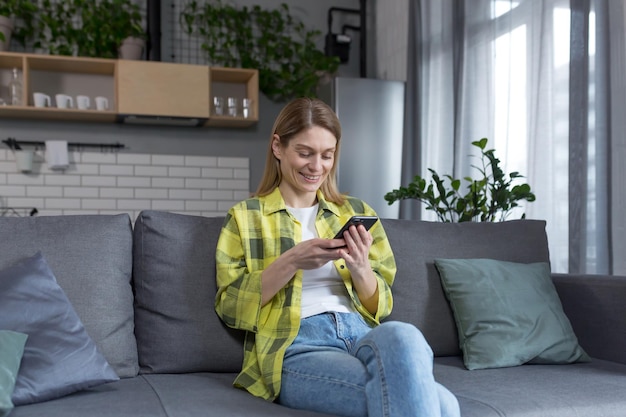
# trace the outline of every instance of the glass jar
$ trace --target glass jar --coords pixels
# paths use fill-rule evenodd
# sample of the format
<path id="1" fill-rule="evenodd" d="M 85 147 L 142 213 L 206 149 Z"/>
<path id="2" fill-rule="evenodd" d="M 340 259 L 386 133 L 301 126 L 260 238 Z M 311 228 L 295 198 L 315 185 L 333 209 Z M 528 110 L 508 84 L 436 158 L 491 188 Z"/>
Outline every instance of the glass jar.
<path id="1" fill-rule="evenodd" d="M 23 104 L 22 102 L 23 96 L 22 91 L 22 83 L 19 70 L 17 68 L 13 68 L 12 73 L 12 78 L 8 85 L 9 93 L 9 104 L 18 106 Z"/>

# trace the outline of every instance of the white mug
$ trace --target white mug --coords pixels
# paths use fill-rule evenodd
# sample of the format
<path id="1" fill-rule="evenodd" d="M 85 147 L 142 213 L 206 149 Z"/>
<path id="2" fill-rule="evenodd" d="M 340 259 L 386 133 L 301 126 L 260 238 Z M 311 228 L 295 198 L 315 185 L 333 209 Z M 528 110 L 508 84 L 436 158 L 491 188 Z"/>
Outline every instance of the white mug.
<path id="1" fill-rule="evenodd" d="M 108 100 L 107 98 L 102 96 L 99 96 L 95 98 L 96 106 L 97 110 L 108 110 L 109 106 Z"/>
<path id="2" fill-rule="evenodd" d="M 83 95 L 79 95 L 76 98 L 77 109 L 85 110 L 90 108 L 90 97 L 88 96 Z"/>
<path id="3" fill-rule="evenodd" d="M 74 108 L 73 97 L 70 96 L 65 94 L 56 94 L 55 97 L 57 108 Z"/>
<path id="4" fill-rule="evenodd" d="M 51 97 L 43 93 L 38 92 L 34 92 L 33 95 L 34 103 L 35 107 L 50 107 L 51 105 Z"/>

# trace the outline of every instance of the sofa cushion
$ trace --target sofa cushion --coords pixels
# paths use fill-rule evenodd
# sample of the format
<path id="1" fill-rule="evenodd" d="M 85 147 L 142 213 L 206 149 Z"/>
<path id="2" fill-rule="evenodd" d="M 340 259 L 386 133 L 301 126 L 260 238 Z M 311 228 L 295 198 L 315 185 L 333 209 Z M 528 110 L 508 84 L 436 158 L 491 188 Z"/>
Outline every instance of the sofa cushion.
<path id="1" fill-rule="evenodd" d="M 225 327 L 215 312 L 214 307 L 216 288 L 215 249 L 223 221 L 222 217 L 203 217 L 156 211 L 142 211 L 135 222 L 134 235 L 134 272 L 136 333 L 141 371 L 145 373 L 171 373 L 208 371 L 221 372 L 235 372 L 241 369 L 243 354 L 243 334 Z"/>
<path id="2" fill-rule="evenodd" d="M 331 417 L 325 414 L 287 408 L 251 395 L 243 390 L 234 388 L 231 384 L 237 374 L 227 373 L 196 373 L 192 374 L 171 374 L 141 375 L 137 377 L 123 379 L 48 402 L 16 407 L 9 417 L 201 417 Z"/>
<path id="3" fill-rule="evenodd" d="M 40 252 L 0 272 L 0 328 L 25 333 L 28 337 L 11 400 L 16 405 L 44 401 L 56 398 L 86 388 L 119 379 L 117 375 L 97 349 L 96 345 L 88 335 L 62 289 L 58 285 L 54 276 Z"/>
<path id="4" fill-rule="evenodd" d="M 516 220 L 503 222 L 461 223 L 449 223 L 390 219 L 383 219 L 383 223 L 395 256 L 398 270 L 393 287 L 394 301 L 394 308 L 388 320 L 398 320 L 413 323 L 422 331 L 437 356 L 461 355 L 455 321 L 450 307 L 445 297 L 434 262 L 435 258 L 488 258 L 521 263 L 542 262 L 549 262 L 548 244 L 545 229 L 545 221 L 535 220 Z"/>
<path id="5" fill-rule="evenodd" d="M 552 282 L 549 264 L 545 262 L 526 264 L 486 259 L 436 259 L 435 264 L 440 273 L 443 286 L 454 313 L 465 365 L 469 370 L 513 366 L 526 363 L 561 364 L 590 360 L 579 345 L 570 323 L 563 311 L 558 295 Z"/>
<path id="6" fill-rule="evenodd" d="M 577 363 L 569 365 L 524 365 L 516 367 L 499 368 L 469 371 L 465 368 L 461 357 L 435 357 L 434 370 L 435 379 L 453 392 L 459 400 L 462 417 L 614 417 L 626 415 L 626 398 L 624 391 L 626 380 L 626 365 L 594 359 L 589 363 Z"/>
<path id="7" fill-rule="evenodd" d="M 115 215 L 78 215 L 27 217 L 0 217 L 0 236 L 11 236 L 0 240 L 0 270 L 39 251 L 43 253 L 60 286 L 69 299 L 88 333 L 112 367 L 121 378 L 136 375 L 138 371 L 137 354 L 133 320 L 133 297 L 131 284 L 132 262 L 132 227 L 128 214 Z"/>
<path id="8" fill-rule="evenodd" d="M 120 380 L 84 390 L 80 392 L 50 401 L 19 406 L 15 407 L 10 417 L 168 417 L 159 397 L 150 384 L 142 376 L 120 379 Z M 206 404 L 207 409 L 210 409 L 210 405 Z M 181 398 L 181 402 L 185 402 L 185 399 Z M 203 417 L 207 416 L 206 411 Z"/>
<path id="9" fill-rule="evenodd" d="M 0 330 L 0 417 L 6 417 L 12 409 L 14 405 L 11 399 L 21 361 L 25 344 L 28 336 L 23 333 L 6 330 Z"/>

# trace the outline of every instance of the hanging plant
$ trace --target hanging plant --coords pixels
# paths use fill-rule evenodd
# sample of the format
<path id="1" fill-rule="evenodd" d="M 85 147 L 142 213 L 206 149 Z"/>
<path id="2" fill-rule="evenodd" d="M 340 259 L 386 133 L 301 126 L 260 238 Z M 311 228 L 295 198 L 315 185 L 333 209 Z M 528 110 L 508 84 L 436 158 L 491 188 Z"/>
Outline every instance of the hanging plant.
<path id="1" fill-rule="evenodd" d="M 291 15 L 288 6 L 283 3 L 276 10 L 264 9 L 257 5 L 250 8 L 245 6 L 240 8 L 223 3 L 219 0 L 201 3 L 194 0 L 186 3 L 179 17 L 180 24 L 184 32 L 189 35 L 198 36 L 202 41 L 201 48 L 207 55 L 212 65 L 257 69 L 259 73 L 259 89 L 272 100 L 278 102 L 301 96 L 315 97 L 318 83 L 321 78 L 336 71 L 339 65 L 339 58 L 327 56 L 317 48 L 315 41 L 322 33 L 318 30 L 308 30 L 302 22 Z"/>
<path id="2" fill-rule="evenodd" d="M 414 179 L 407 187 L 401 187 L 388 193 L 384 197 L 389 205 L 398 200 L 411 199 L 419 200 L 426 205 L 426 209 L 435 212 L 439 220 L 443 222 L 455 222 L 478 221 L 489 222 L 506 220 L 513 209 L 519 206 L 518 202 L 524 200 L 532 203 L 536 198 L 529 185 L 525 183 L 513 185 L 514 181 L 524 177 L 516 171 L 506 175 L 499 166 L 500 160 L 496 158 L 494 149 L 486 150 L 488 139 L 484 138 L 471 144 L 481 150 L 481 162 L 480 166 L 473 165 L 480 175 L 479 180 L 468 177 L 464 178 L 467 183 L 467 191 L 464 195 L 460 190 L 462 181 L 454 178 L 450 175 L 439 176 L 435 170 L 429 168 L 432 178 L 428 185 L 425 179 L 418 175 Z M 520 218 L 526 218 L 524 213 Z M 449 186 L 445 185 L 448 180 Z"/>

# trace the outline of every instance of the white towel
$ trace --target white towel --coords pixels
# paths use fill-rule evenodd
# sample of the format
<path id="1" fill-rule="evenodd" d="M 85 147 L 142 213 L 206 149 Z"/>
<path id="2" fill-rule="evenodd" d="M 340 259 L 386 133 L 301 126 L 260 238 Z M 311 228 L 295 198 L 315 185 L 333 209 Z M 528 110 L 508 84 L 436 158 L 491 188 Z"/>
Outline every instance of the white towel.
<path id="1" fill-rule="evenodd" d="M 46 161 L 48 165 L 51 170 L 64 170 L 69 167 L 68 146 L 67 141 L 62 141 L 50 140 L 45 142 L 46 150 Z"/>

